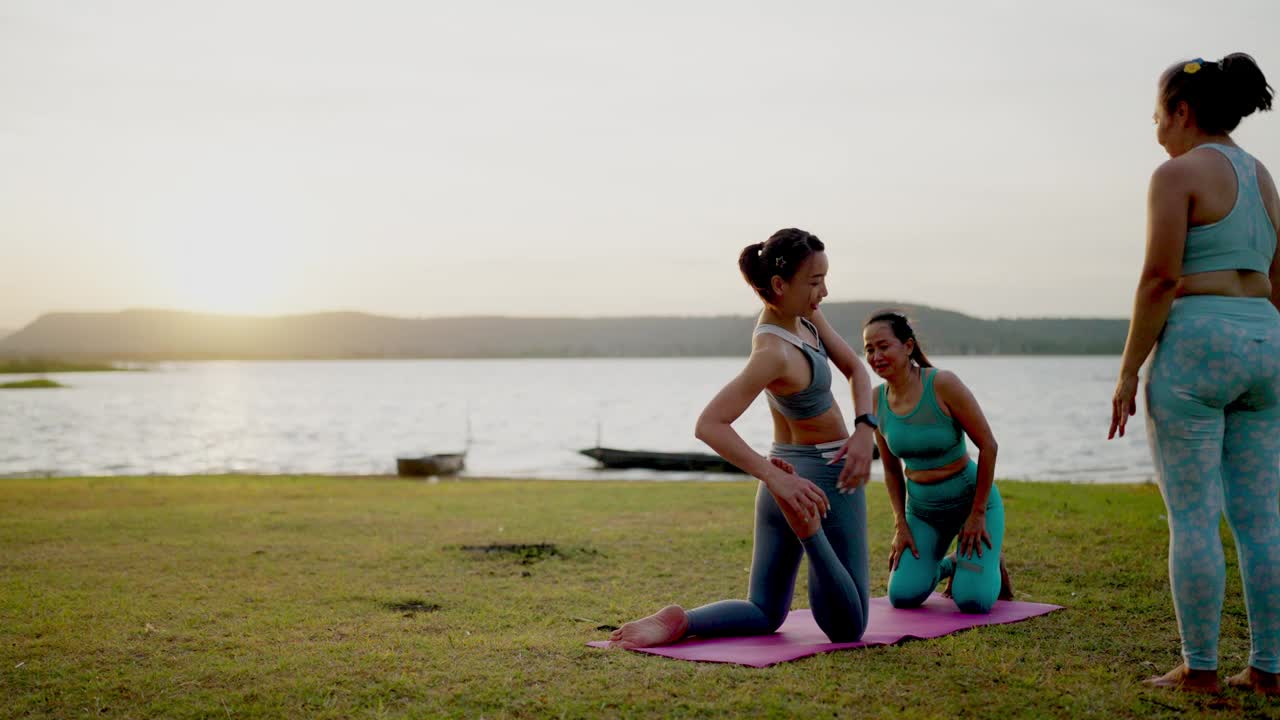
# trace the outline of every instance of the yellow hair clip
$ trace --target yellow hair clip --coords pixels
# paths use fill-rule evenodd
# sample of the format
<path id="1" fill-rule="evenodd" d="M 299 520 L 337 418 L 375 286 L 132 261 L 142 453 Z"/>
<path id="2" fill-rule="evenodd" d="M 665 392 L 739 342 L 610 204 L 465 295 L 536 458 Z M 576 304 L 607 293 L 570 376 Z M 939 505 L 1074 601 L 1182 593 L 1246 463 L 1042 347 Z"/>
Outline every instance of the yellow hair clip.
<path id="1" fill-rule="evenodd" d="M 1200 70 L 1202 66 L 1201 62 L 1197 61 L 1186 63 L 1183 68 L 1183 72 L 1190 74 L 1194 74 Z"/>

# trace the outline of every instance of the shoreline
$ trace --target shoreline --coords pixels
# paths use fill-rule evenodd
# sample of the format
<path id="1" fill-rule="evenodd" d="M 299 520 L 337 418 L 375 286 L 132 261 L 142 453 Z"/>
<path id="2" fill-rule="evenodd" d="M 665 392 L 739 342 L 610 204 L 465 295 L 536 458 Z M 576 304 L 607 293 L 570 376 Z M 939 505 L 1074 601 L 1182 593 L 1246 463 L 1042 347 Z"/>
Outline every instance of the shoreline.
<path id="1" fill-rule="evenodd" d="M 168 479 L 205 479 L 254 478 L 258 479 L 400 481 L 410 484 L 455 484 L 506 482 L 517 483 L 615 484 L 625 485 L 651 483 L 664 485 L 669 484 L 716 485 L 760 482 L 754 478 L 745 474 L 707 473 L 705 477 L 670 477 L 654 476 L 618 477 L 613 475 L 595 478 L 476 475 L 410 477 L 393 474 L 291 473 L 236 472 L 232 471 L 213 473 L 135 473 L 115 475 L 77 475 L 32 471 L 13 473 L 0 473 L 0 482 L 23 480 L 62 481 L 89 480 Z M 1104 480 L 1036 479 L 1017 477 L 996 477 L 995 483 L 1014 483 L 1041 486 L 1102 486 L 1133 487 L 1156 486 L 1155 480 Z M 874 472 L 869 484 L 883 485 L 883 476 Z M 682 472 L 671 475 L 688 475 Z"/>

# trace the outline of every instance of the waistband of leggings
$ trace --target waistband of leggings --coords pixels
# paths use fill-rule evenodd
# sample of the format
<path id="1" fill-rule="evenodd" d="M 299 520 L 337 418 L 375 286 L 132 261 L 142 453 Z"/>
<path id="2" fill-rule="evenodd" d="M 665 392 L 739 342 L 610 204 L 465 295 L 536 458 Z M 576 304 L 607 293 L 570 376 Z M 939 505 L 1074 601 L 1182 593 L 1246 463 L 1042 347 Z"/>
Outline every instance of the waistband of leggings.
<path id="1" fill-rule="evenodd" d="M 1233 297 L 1217 295 L 1189 295 L 1177 298 L 1173 301 L 1170 312 L 1170 320 L 1185 315 L 1210 314 L 1230 319 L 1249 320 L 1276 320 L 1280 315 L 1268 297 Z"/>
<path id="2" fill-rule="evenodd" d="M 846 438 L 832 441 L 811 445 L 779 443 L 775 442 L 770 446 L 770 456 L 806 456 L 830 460 L 845 442 Z"/>

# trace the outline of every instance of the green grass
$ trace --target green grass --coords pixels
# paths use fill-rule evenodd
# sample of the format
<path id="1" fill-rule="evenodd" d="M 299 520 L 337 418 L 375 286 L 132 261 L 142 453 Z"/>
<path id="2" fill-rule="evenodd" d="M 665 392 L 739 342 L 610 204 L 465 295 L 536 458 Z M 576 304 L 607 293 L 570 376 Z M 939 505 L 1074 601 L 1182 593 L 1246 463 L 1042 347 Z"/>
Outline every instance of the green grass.
<path id="1" fill-rule="evenodd" d="M 222 477 L 11 480 L 0 482 L 0 716 L 7 717 L 724 717 L 1227 717 L 1280 716 L 1261 699 L 1235 692 L 1209 699 L 1143 689 L 1138 680 L 1178 662 L 1178 641 L 1166 578 L 1166 526 L 1158 491 L 1152 486 L 1094 486 L 1001 482 L 1008 517 L 1007 556 L 1019 599 L 1065 604 L 1068 609 L 1019 624 L 981 628 L 930 641 L 827 654 L 763 669 L 687 662 L 583 646 L 613 626 L 673 602 L 691 606 L 744 593 L 750 547 L 752 484 L 513 481 L 420 482 L 390 478 Z M 1231 550 L 1221 658 L 1224 672 L 1245 664 L 1248 630 Z M 890 519 L 882 485 L 869 492 L 873 595 L 884 594 Z M 796 605 L 806 606 L 802 575 Z M 477 549 L 508 544 L 510 552 Z"/>
<path id="2" fill-rule="evenodd" d="M 0 389 L 33 389 L 56 388 L 62 388 L 66 386 L 52 380 L 41 378 L 30 380 L 4 383 L 0 383 Z"/>
<path id="3" fill-rule="evenodd" d="M 125 371 L 128 369 L 109 363 L 93 363 L 38 359 L 0 359 L 0 374 L 22 374 L 88 372 Z"/>

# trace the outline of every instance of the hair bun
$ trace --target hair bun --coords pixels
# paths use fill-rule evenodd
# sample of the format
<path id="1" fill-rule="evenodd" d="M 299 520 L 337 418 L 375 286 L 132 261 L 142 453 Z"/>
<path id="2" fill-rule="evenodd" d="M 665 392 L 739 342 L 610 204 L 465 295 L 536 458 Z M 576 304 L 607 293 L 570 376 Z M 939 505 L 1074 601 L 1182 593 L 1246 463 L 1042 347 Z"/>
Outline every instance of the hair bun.
<path id="1" fill-rule="evenodd" d="M 1219 62 L 1227 88 L 1227 95 L 1233 102 L 1242 117 L 1257 111 L 1266 111 L 1272 108 L 1273 91 L 1255 60 L 1250 55 L 1243 53 L 1232 53 L 1222 58 Z"/>

